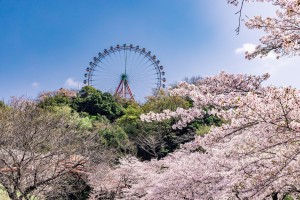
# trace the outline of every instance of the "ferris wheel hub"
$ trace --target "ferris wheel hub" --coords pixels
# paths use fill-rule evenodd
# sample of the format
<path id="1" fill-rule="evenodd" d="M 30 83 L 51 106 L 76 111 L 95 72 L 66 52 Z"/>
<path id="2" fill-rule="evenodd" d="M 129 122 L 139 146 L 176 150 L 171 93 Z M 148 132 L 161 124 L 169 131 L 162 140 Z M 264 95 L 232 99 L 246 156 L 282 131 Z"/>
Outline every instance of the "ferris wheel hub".
<path id="1" fill-rule="evenodd" d="M 121 76 L 121 80 L 126 80 L 127 81 L 128 80 L 128 76 L 126 74 L 122 74 Z"/>

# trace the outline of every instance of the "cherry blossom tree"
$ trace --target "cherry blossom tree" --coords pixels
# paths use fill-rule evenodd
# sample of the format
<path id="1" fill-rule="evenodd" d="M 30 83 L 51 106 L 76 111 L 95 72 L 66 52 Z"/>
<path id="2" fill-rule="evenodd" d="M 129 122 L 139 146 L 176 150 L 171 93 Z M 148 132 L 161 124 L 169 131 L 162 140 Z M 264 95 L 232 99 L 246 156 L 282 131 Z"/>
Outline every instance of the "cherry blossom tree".
<path id="1" fill-rule="evenodd" d="M 300 95 L 299 90 L 289 87 L 276 87 L 270 86 L 264 87 L 260 84 L 268 78 L 268 74 L 260 76 L 234 75 L 221 72 L 219 75 L 200 80 L 197 85 L 188 84 L 183 82 L 175 89 L 170 92 L 174 95 L 187 95 L 195 102 L 191 109 L 178 109 L 174 112 L 168 111 L 161 113 L 151 113 L 142 116 L 142 120 L 152 121 L 174 118 L 178 120 L 173 128 L 181 128 L 197 118 L 201 117 L 202 108 L 209 105 L 213 107 L 209 112 L 223 118 L 225 123 L 220 127 L 213 127 L 209 133 L 203 137 L 197 137 L 193 142 L 187 143 L 179 150 L 161 160 L 153 160 L 149 162 L 141 162 L 134 158 L 123 159 L 120 166 L 110 172 L 114 178 L 110 179 L 117 183 L 112 188 L 122 185 L 115 198 L 132 199 L 283 199 L 287 196 L 298 198 L 300 190 L 299 178 L 300 150 L 299 142 L 300 136 Z M 91 178 L 91 182 L 100 180 L 96 177 Z M 100 183 L 105 184 L 105 180 Z"/>
<path id="2" fill-rule="evenodd" d="M 85 176 L 85 171 L 94 158 L 94 154 L 101 158 L 97 153 L 98 149 L 92 151 L 96 145 L 94 142 L 95 135 L 85 130 L 78 129 L 77 125 L 62 114 L 53 113 L 40 109 L 34 102 L 24 99 L 13 99 L 8 106 L 0 108 L 0 182 L 2 186 L 12 200 L 28 200 L 37 197 L 40 199 L 44 199 L 54 192 L 67 196 L 71 191 L 73 182 L 69 184 L 66 180 L 72 177 L 78 177 L 78 179 Z M 57 190 L 62 188 L 62 192 Z"/>
<path id="3" fill-rule="evenodd" d="M 263 30 L 267 34 L 260 38 L 261 45 L 257 46 L 254 52 L 246 52 L 246 59 L 252 59 L 258 56 L 262 57 L 267 56 L 270 52 L 274 52 L 277 56 L 277 58 L 288 55 L 291 56 L 300 56 L 300 1 L 298 0 L 228 0 L 228 3 L 236 6 L 240 6 L 239 11 L 235 14 L 239 14 L 239 25 L 236 30 L 238 34 L 240 30 L 240 25 L 243 7 L 245 2 L 268 2 L 272 4 L 278 8 L 276 11 L 276 16 L 268 17 L 264 18 L 259 15 L 249 19 L 245 24 L 249 29 L 259 29 Z"/>

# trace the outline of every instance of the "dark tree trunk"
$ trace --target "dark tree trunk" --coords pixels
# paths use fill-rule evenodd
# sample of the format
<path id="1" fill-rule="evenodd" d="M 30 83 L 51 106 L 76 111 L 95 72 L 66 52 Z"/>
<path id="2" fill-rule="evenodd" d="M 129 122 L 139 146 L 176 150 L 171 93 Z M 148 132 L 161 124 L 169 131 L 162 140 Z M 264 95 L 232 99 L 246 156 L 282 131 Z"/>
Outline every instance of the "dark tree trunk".
<path id="1" fill-rule="evenodd" d="M 275 193 L 272 193 L 271 197 L 272 195 L 272 200 L 278 200 L 278 193 L 276 191 Z"/>

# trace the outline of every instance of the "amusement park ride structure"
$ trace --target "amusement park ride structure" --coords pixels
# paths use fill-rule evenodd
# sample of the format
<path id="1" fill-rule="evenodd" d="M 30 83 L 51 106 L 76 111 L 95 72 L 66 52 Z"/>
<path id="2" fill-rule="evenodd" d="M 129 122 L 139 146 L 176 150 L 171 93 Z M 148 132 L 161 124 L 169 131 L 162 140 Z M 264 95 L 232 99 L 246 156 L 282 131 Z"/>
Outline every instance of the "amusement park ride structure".
<path id="1" fill-rule="evenodd" d="M 115 95 L 117 95 L 123 98 L 127 98 L 129 95 L 129 98 L 134 99 L 134 97 L 132 93 L 129 85 L 127 80 L 127 76 L 126 73 L 124 74 L 122 74 L 120 83 L 119 84 L 116 90 Z"/>
<path id="2" fill-rule="evenodd" d="M 161 88 L 165 88 L 165 83 L 166 81 L 165 74 L 159 60 L 157 60 L 155 55 L 151 55 L 151 51 L 146 51 L 146 49 L 138 46 L 128 45 L 120 45 L 112 46 L 108 49 L 104 49 L 104 51 L 99 53 L 97 57 L 94 57 L 93 62 L 90 62 L 90 67 L 87 67 L 85 77 L 84 84 L 92 86 L 105 92 L 110 92 L 122 98 L 128 99 L 139 100 L 147 96 L 152 95 L 156 96 Z"/>

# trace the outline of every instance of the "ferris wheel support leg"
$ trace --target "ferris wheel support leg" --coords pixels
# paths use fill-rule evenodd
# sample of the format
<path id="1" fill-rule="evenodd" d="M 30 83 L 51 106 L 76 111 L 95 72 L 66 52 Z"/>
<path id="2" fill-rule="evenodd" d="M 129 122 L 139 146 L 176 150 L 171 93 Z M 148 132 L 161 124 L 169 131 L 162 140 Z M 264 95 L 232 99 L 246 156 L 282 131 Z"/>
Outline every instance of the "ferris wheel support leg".
<path id="1" fill-rule="evenodd" d="M 119 91 L 121 86 L 123 82 L 123 80 L 121 80 L 115 92 L 115 95 L 118 95 L 120 91 Z"/>
<path id="2" fill-rule="evenodd" d="M 126 100 L 126 90 L 125 83 L 123 80 L 122 89 L 122 98 L 125 98 Z"/>
<path id="3" fill-rule="evenodd" d="M 126 86 L 129 94 L 132 100 L 133 99 L 134 101 L 134 98 L 129 85 L 127 82 Z"/>

